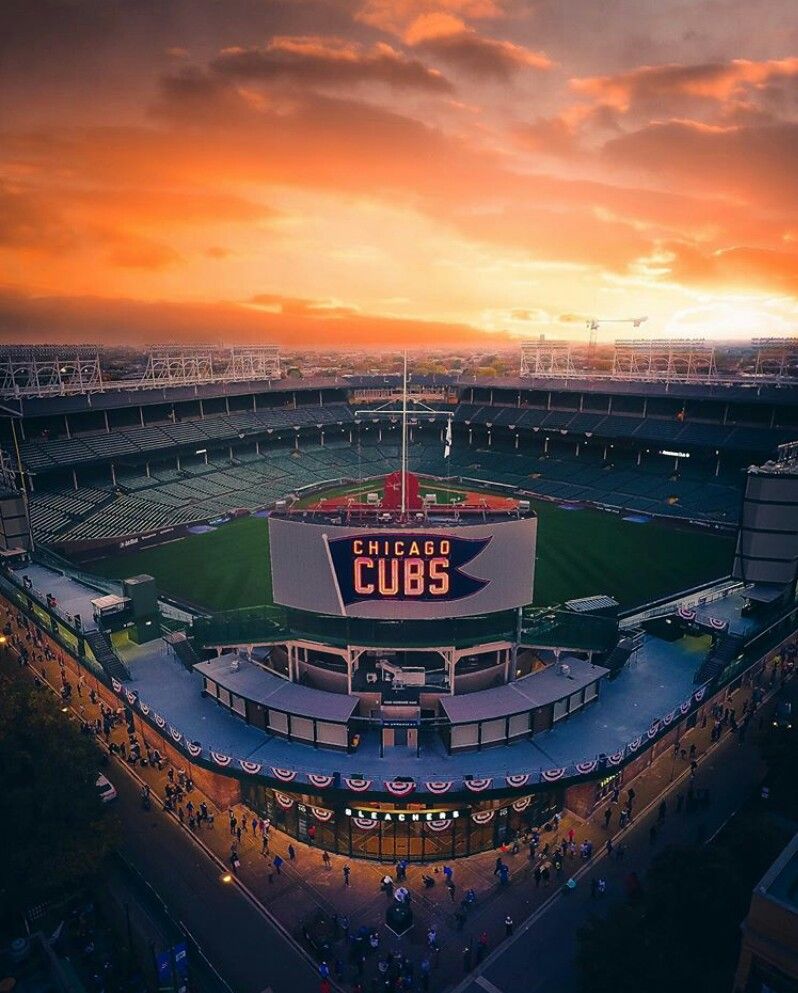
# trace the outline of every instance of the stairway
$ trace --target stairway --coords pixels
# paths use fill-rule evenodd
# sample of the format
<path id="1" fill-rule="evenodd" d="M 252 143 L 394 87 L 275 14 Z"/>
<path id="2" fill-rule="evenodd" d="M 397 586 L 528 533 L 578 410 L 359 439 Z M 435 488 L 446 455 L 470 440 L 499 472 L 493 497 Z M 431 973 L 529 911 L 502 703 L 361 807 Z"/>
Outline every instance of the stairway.
<path id="1" fill-rule="evenodd" d="M 130 679 L 130 674 L 124 663 L 111 644 L 106 634 L 98 629 L 84 633 L 85 641 L 90 647 L 97 661 L 108 676 L 119 681 L 126 681 Z"/>
<path id="2" fill-rule="evenodd" d="M 704 683 L 714 679 L 721 675 L 726 668 L 735 661 L 744 648 L 745 640 L 744 636 L 725 633 L 719 637 L 699 669 L 696 679 L 696 683 Z"/>

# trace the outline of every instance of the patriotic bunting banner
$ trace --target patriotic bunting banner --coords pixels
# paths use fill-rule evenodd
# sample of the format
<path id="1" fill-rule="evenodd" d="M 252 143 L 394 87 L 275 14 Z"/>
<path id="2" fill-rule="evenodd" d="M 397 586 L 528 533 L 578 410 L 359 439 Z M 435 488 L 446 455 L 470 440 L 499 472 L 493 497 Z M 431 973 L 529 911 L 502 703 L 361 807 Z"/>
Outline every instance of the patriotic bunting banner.
<path id="1" fill-rule="evenodd" d="M 487 778 L 477 779 L 473 778 L 464 780 L 465 785 L 471 792 L 481 792 L 489 788 L 492 783 L 492 778 Z"/>
<path id="2" fill-rule="evenodd" d="M 354 817 L 353 820 L 356 826 L 364 830 L 370 830 L 377 826 L 378 822 L 372 819 L 358 817 Z"/>
<path id="3" fill-rule="evenodd" d="M 649 739 L 654 738 L 659 731 L 660 725 L 659 721 L 654 721 L 647 731 L 647 735 Z"/>
<path id="4" fill-rule="evenodd" d="M 688 700 L 680 704 L 680 712 L 685 715 L 690 709 L 692 700 Z"/>
<path id="5" fill-rule="evenodd" d="M 296 772 L 287 769 L 272 767 L 272 771 L 275 777 L 284 782 L 290 782 L 294 780 L 297 774 Z"/>
<path id="6" fill-rule="evenodd" d="M 193 742 L 186 741 L 186 746 L 189 753 L 191 757 L 197 757 L 201 754 L 202 750 L 201 744 Z"/>
<path id="7" fill-rule="evenodd" d="M 474 811 L 471 815 L 473 821 L 478 824 L 484 824 L 490 822 L 493 818 L 494 814 L 494 810 L 487 810 L 483 811 Z"/>
<path id="8" fill-rule="evenodd" d="M 607 757 L 608 764 L 612 766 L 617 766 L 622 762 L 623 758 L 623 751 L 621 750 Z"/>
<path id="9" fill-rule="evenodd" d="M 680 607 L 678 611 L 678 616 L 684 620 L 691 621 L 695 619 L 696 615 L 696 611 L 692 609 L 684 607 Z"/>
<path id="10" fill-rule="evenodd" d="M 512 806 L 514 810 L 520 812 L 524 810 L 530 805 L 531 801 L 531 797 L 527 796 L 519 799 L 513 802 Z"/>
<path id="11" fill-rule="evenodd" d="M 639 737 L 629 743 L 628 748 L 632 751 L 638 750 L 643 740 Z"/>
<path id="12" fill-rule="evenodd" d="M 452 821 L 448 819 L 424 822 L 428 828 L 434 831 L 439 832 L 447 830 L 451 826 Z"/>
<path id="13" fill-rule="evenodd" d="M 139 703 L 139 707 L 141 711 L 146 717 L 150 712 L 150 706 L 140 700 Z"/>
<path id="14" fill-rule="evenodd" d="M 696 702 L 701 702 L 705 695 L 706 687 L 702 687 L 694 693 L 694 698 Z"/>
<path id="15" fill-rule="evenodd" d="M 112 677 L 112 686 L 113 690 L 117 693 L 121 693 L 123 687 L 121 682 L 116 679 Z"/>
<path id="16" fill-rule="evenodd" d="M 294 804 L 293 798 L 287 796 L 277 791 L 274 791 L 275 798 L 280 806 L 284 809 L 290 809 Z"/>
<path id="17" fill-rule="evenodd" d="M 567 768 L 559 768 L 557 769 L 552 769 L 540 772 L 542 779 L 547 782 L 553 782 L 558 780 L 564 776 Z"/>
<path id="18" fill-rule="evenodd" d="M 576 769 L 579 774 L 588 774 L 592 772 L 596 769 L 598 762 L 596 759 L 591 761 L 582 762 L 576 764 Z"/>
<path id="19" fill-rule="evenodd" d="M 259 773 L 262 768 L 262 764 L 242 759 L 240 759 L 239 763 L 244 772 L 255 775 Z"/>
<path id="20" fill-rule="evenodd" d="M 357 792 L 364 792 L 370 789 L 372 781 L 368 780 L 362 780 L 345 778 L 344 781 L 348 789 Z"/>
<path id="21" fill-rule="evenodd" d="M 131 705 L 135 704 L 136 700 L 136 692 L 126 690 L 125 695 L 128 701 Z"/>
<path id="22" fill-rule="evenodd" d="M 166 719 L 157 714 L 154 714 L 154 719 L 157 726 L 161 728 L 164 728 L 166 724 Z"/>
<path id="23" fill-rule="evenodd" d="M 333 815 L 333 811 L 315 807 L 311 807 L 311 812 L 316 819 L 322 822 L 326 822 L 332 819 Z"/>
<path id="24" fill-rule="evenodd" d="M 666 715 L 662 719 L 662 724 L 669 725 L 673 721 L 675 714 L 675 710 Z"/>
<path id="25" fill-rule="evenodd" d="M 514 775 L 507 775 L 505 778 L 508 786 L 514 788 L 519 788 L 525 786 L 528 782 L 530 778 L 530 774 L 518 774 Z"/>
<path id="26" fill-rule="evenodd" d="M 170 735 L 175 742 L 178 743 L 182 740 L 182 734 L 174 728 L 170 726 L 169 729 Z"/>
<path id="27" fill-rule="evenodd" d="M 403 797 L 412 793 L 415 788 L 415 783 L 412 781 L 385 781 L 386 788 L 393 796 Z"/>
<path id="28" fill-rule="evenodd" d="M 216 764 L 223 767 L 229 766 L 232 760 L 231 757 L 214 751 L 210 752 L 211 757 Z"/>
<path id="29" fill-rule="evenodd" d="M 309 773 L 307 778 L 308 778 L 309 783 L 318 788 L 328 788 L 334 783 L 334 776 L 328 775 L 322 775 Z"/>
<path id="30" fill-rule="evenodd" d="M 728 621 L 724 619 L 709 617 L 709 623 L 712 628 L 716 630 L 722 630 L 727 627 Z"/>
<path id="31" fill-rule="evenodd" d="M 425 783 L 426 790 L 431 793 L 439 795 L 448 792 L 451 788 L 453 784 L 452 781 L 429 781 Z"/>

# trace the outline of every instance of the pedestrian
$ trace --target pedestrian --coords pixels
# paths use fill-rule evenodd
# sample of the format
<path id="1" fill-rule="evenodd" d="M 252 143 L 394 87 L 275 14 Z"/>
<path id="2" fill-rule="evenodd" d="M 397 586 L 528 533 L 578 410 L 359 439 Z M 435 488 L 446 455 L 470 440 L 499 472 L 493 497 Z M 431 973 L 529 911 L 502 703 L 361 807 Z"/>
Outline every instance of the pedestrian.
<path id="1" fill-rule="evenodd" d="M 325 849 L 322 854 L 322 861 L 325 869 L 331 869 L 331 859 L 329 854 Z"/>
<path id="2" fill-rule="evenodd" d="M 428 993 L 430 984 L 430 978 L 431 964 L 429 958 L 425 956 L 422 960 L 420 964 L 421 984 L 423 993 Z"/>
<path id="3" fill-rule="evenodd" d="M 349 865 L 345 864 L 342 869 L 342 872 L 345 886 L 348 887 L 350 886 L 350 879 L 351 869 Z"/>
<path id="4" fill-rule="evenodd" d="M 268 835 L 264 834 L 262 837 L 261 854 L 264 855 L 268 854 L 269 850 L 269 840 Z"/>
<path id="5" fill-rule="evenodd" d="M 479 937 L 477 945 L 477 964 L 481 963 L 488 949 L 489 940 L 487 932 L 483 931 Z"/>
<path id="6" fill-rule="evenodd" d="M 455 899 L 455 895 L 456 887 L 453 881 L 449 881 L 447 884 L 447 888 L 451 902 L 454 903 Z"/>
<path id="7" fill-rule="evenodd" d="M 505 933 L 506 937 L 512 936 L 514 929 L 514 923 L 512 918 L 510 914 L 507 914 L 505 918 Z"/>
<path id="8" fill-rule="evenodd" d="M 444 865 L 442 871 L 445 879 L 447 883 L 453 880 L 453 870 L 449 865 Z"/>
<path id="9" fill-rule="evenodd" d="M 433 950 L 437 950 L 437 932 L 434 926 L 431 926 L 427 932 L 427 944 L 429 948 Z"/>
<path id="10" fill-rule="evenodd" d="M 455 913 L 455 919 L 458 931 L 463 931 L 467 916 L 464 905 L 466 901 L 463 901 L 459 909 Z"/>
<path id="11" fill-rule="evenodd" d="M 463 971 L 467 974 L 472 970 L 472 949 L 470 944 L 463 949 Z"/>
<path id="12" fill-rule="evenodd" d="M 539 864 L 538 866 L 535 867 L 534 873 L 535 885 L 539 889 L 542 878 L 542 870 Z"/>
<path id="13" fill-rule="evenodd" d="M 568 841 L 569 845 L 573 844 L 574 842 L 575 834 L 574 829 L 573 827 L 569 829 L 568 834 Z"/>
<path id="14" fill-rule="evenodd" d="M 289 844 L 288 849 L 288 856 L 290 861 L 294 861 L 296 858 L 296 852 L 294 846 L 291 844 Z"/>
<path id="15" fill-rule="evenodd" d="M 242 829 L 240 825 L 236 827 L 236 831 L 235 832 L 237 840 L 239 844 L 241 843 Z"/>
<path id="16" fill-rule="evenodd" d="M 609 806 L 605 811 L 603 816 L 604 822 L 604 829 L 608 831 L 610 822 L 612 815 L 612 810 Z"/>
<path id="17" fill-rule="evenodd" d="M 272 864 L 274 868 L 278 875 L 280 875 L 283 864 L 284 866 L 284 861 L 278 854 L 272 859 Z"/>

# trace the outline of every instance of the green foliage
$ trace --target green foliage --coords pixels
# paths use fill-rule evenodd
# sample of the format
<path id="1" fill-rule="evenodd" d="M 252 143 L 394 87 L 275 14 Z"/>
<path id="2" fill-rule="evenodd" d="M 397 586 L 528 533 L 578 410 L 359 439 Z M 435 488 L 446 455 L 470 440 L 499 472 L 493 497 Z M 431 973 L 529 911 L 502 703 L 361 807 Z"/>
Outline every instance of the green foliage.
<path id="1" fill-rule="evenodd" d="M 94 744 L 59 710 L 53 697 L 43 689 L 36 689 L 20 675 L 0 674 L 0 780 L 3 790 L 4 815 L 0 819 L 0 845 L 2 868 L 0 875 L 0 906 L 6 914 L 16 915 L 37 902 L 68 889 L 93 872 L 115 840 L 117 824 L 113 812 L 103 808 L 95 785 L 99 768 L 99 754 Z"/>

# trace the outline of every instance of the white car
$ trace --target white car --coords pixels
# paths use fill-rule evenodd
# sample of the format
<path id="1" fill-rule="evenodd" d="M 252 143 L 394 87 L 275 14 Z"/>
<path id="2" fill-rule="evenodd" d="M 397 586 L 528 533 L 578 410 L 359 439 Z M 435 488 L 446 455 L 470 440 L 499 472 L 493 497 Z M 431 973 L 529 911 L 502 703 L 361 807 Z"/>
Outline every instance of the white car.
<path id="1" fill-rule="evenodd" d="M 95 784 L 98 791 L 100 799 L 104 804 L 110 802 L 116 798 L 118 794 L 116 789 L 106 776 L 99 774 Z"/>

